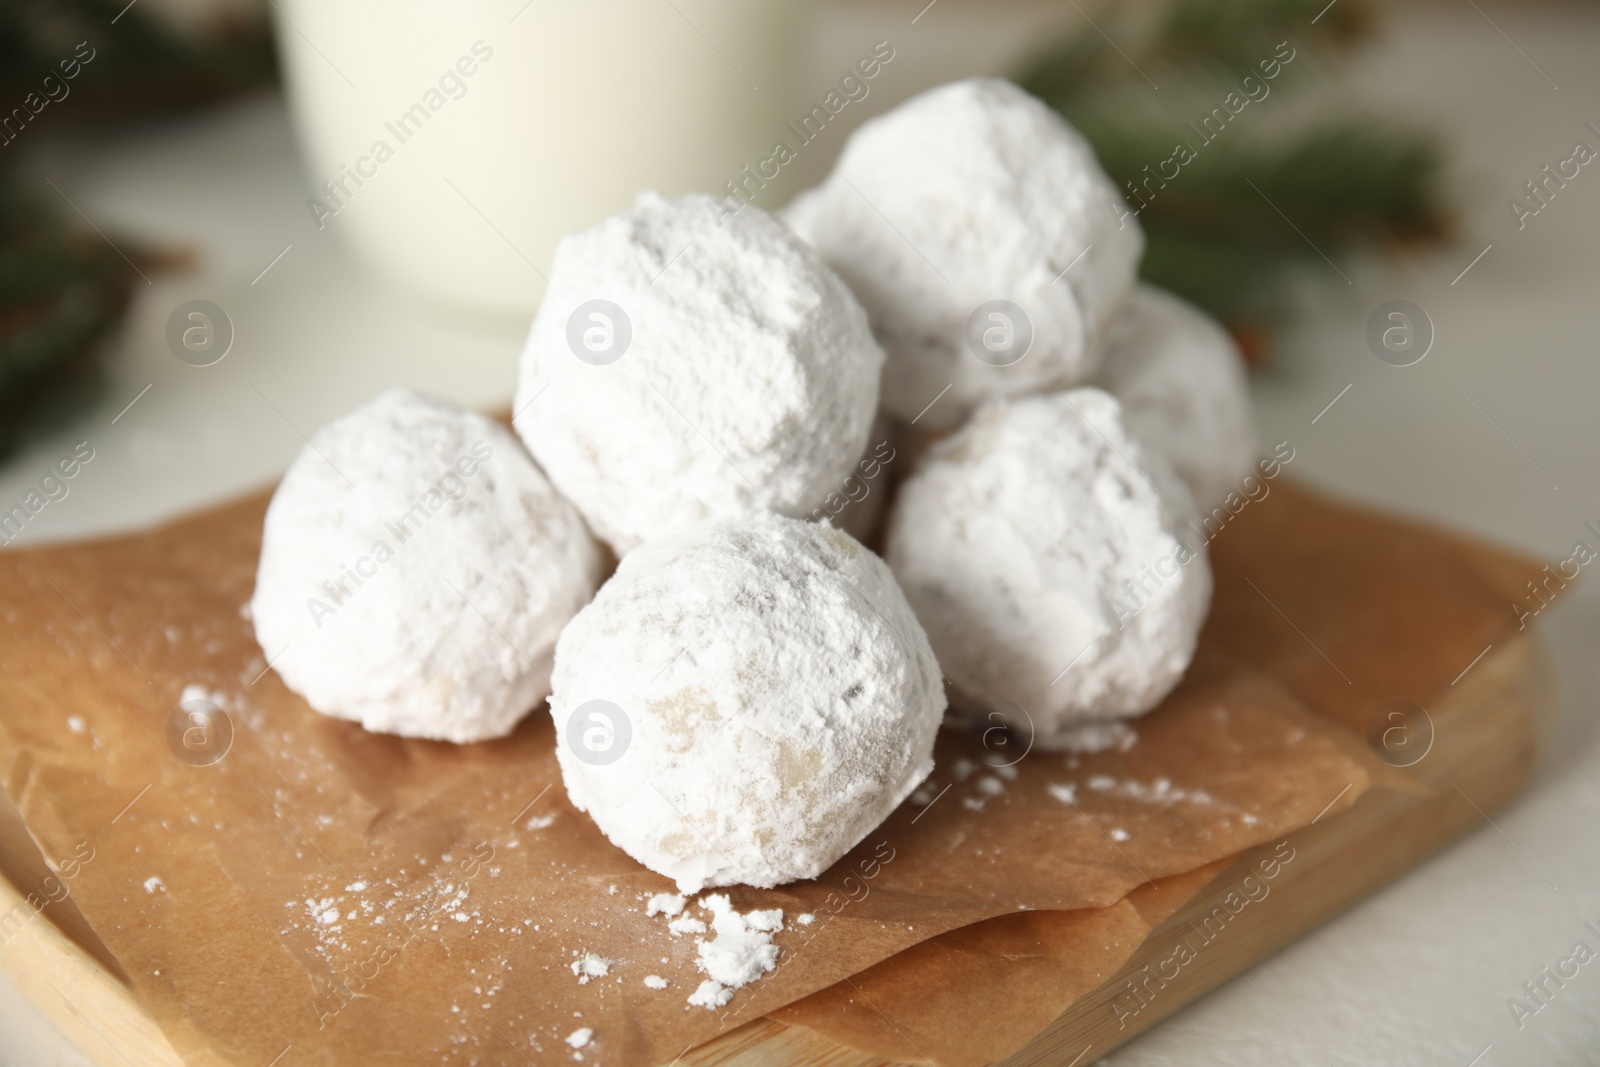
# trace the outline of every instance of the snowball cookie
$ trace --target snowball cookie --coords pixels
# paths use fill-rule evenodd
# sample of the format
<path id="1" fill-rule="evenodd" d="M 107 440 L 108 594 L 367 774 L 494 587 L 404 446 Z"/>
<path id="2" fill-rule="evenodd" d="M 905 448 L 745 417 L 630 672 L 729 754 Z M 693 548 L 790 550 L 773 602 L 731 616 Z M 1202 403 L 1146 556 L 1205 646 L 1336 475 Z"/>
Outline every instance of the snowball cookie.
<path id="1" fill-rule="evenodd" d="M 905 420 L 915 419 L 947 386 L 949 390 L 918 422 L 950 428 L 986 398 L 1028 393 L 1050 384 L 1073 385 L 1091 376 L 1108 326 L 1132 283 L 1143 245 L 1142 233 L 1086 141 L 1051 109 L 1013 84 L 997 79 L 972 79 L 933 90 L 862 126 L 849 140 L 835 169 L 815 194 L 803 194 L 786 212 L 791 224 L 841 273 L 865 306 L 888 356 L 882 392 L 885 409 Z"/>
<path id="2" fill-rule="evenodd" d="M 557 751 L 569 797 L 618 846 L 689 893 L 705 887 L 738 884 L 766 887 L 816 876 L 854 846 L 908 796 L 932 769 L 932 744 L 945 706 L 940 675 L 926 637 L 884 563 L 843 532 L 818 524 L 769 514 L 662 536 L 631 552 L 592 602 L 573 619 L 558 642 L 551 709 L 558 733 Z"/>
<path id="3" fill-rule="evenodd" d="M 1136 286 L 1112 330 L 1099 382 L 1121 402 L 1129 429 L 1151 450 L 1161 453 L 1187 485 L 1203 512 L 1219 504 L 1252 469 L 1257 451 L 1244 363 L 1229 334 L 1206 314 L 1164 290 L 1143 284 Z"/>
<path id="4" fill-rule="evenodd" d="M 266 514 L 252 613 L 257 640 L 287 686 L 324 714 L 359 722 L 368 730 L 463 743 L 502 736 L 547 693 L 553 648 L 561 628 L 592 595 L 600 577 L 599 551 L 575 509 L 555 492 L 510 432 L 488 419 L 427 397 L 395 389 L 319 430 L 282 479 Z"/>
<path id="5" fill-rule="evenodd" d="M 1032 726 L 1042 747 L 1059 747 L 1083 723 L 1137 716 L 1157 704 L 1179 680 L 1190 661 L 1209 602 L 1212 579 L 1188 492 L 1159 456 L 1144 451 L 1128 432 L 1117 400 L 1097 388 L 985 404 L 960 431 L 933 446 L 901 488 L 889 521 L 888 561 L 935 647 L 958 709 L 970 713 L 996 712 Z"/>
<path id="6" fill-rule="evenodd" d="M 753 207 L 730 217 L 721 202 L 705 195 L 669 200 L 647 192 L 632 210 L 562 240 L 522 358 L 516 427 L 546 472 L 620 555 L 650 536 L 712 520 L 738 518 L 769 510 L 799 517 L 807 514 L 850 473 L 863 453 L 876 408 L 883 357 L 859 304 L 835 273 L 780 221 Z"/>

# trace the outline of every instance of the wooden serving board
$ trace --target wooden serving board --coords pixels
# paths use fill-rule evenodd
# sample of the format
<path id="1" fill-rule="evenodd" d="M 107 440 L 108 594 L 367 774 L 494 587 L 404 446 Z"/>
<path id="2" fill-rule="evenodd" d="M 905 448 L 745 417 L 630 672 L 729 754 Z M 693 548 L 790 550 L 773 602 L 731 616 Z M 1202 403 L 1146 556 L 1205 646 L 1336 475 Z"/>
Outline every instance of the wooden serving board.
<path id="1" fill-rule="evenodd" d="M 1022 1065 L 1086 1062 L 1088 1054 L 1103 1055 L 1412 868 L 1450 841 L 1484 825 L 1487 816 L 1517 795 L 1529 780 L 1555 706 L 1551 664 L 1535 637 L 1523 635 L 1496 646 L 1457 683 L 1428 705 L 1434 736 L 1428 754 L 1403 772 L 1414 788 L 1373 787 L 1352 806 L 1289 836 L 1296 857 L 1274 879 L 1271 894 L 1241 911 L 1203 951 L 1165 980 L 1180 942 L 1194 943 L 1197 929 L 1270 853 L 1272 844 L 1239 856 L 1196 897 L 1152 932 L 1116 974 L 1073 1004 L 1004 1063 Z M 67 896 L 37 917 L 18 887 L 37 888 L 47 871 L 16 811 L 0 792 L 0 956 L 0 964 L 47 1018 L 102 1067 L 178 1067 L 181 1061 L 127 987 L 119 967 Z M 875 1067 L 890 1061 L 850 1048 L 807 1028 L 760 1018 L 678 1058 L 686 1065 Z"/>

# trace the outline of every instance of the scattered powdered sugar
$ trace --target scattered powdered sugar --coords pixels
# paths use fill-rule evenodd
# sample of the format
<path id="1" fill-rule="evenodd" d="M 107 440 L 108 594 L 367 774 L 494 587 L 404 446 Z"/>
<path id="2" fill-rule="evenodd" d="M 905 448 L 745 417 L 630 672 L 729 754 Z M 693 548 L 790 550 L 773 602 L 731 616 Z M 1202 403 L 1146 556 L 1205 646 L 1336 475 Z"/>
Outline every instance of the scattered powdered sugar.
<path id="1" fill-rule="evenodd" d="M 318 960 L 335 971 L 344 972 L 359 961 L 370 958 L 376 945 L 440 930 L 440 923 L 454 921 L 468 937 L 492 930 L 470 898 L 472 880 L 462 875 L 466 861 L 445 852 L 436 864 L 424 860 L 419 871 L 408 864 L 389 874 L 316 889 L 306 895 L 283 901 L 287 921 L 276 930 L 281 938 L 311 937 Z M 484 868 L 486 877 L 496 877 L 497 867 Z M 521 933 L 521 926 L 499 931 Z"/>
<path id="2" fill-rule="evenodd" d="M 331 925 L 339 920 L 340 912 L 333 898 L 312 899 L 308 898 L 305 902 L 306 910 L 313 921 L 323 925 Z"/>
<path id="3" fill-rule="evenodd" d="M 690 1005 L 712 1008 L 724 1006 L 731 998 L 733 991 L 758 979 L 776 967 L 780 949 L 773 942 L 772 935 L 783 930 L 782 911 L 778 909 L 755 910 L 745 913 L 736 912 L 726 894 L 711 894 L 702 899 L 700 906 L 712 913 L 713 940 L 699 940 L 697 967 L 709 976 L 687 1000 Z"/>
<path id="4" fill-rule="evenodd" d="M 1190 790 L 1173 786 L 1169 778 L 1159 777 L 1148 783 L 1135 779 L 1120 780 L 1104 774 L 1091 776 L 1084 784 L 1092 791 L 1111 797 L 1160 806 L 1169 806 L 1180 802 L 1204 806 L 1214 804 L 1216 799 L 1204 790 Z M 1045 788 L 1049 795 L 1064 804 L 1076 805 L 1078 783 L 1051 783 Z M 1126 832 L 1118 830 L 1111 833 L 1114 840 L 1126 840 L 1116 834 Z M 1248 824 L 1256 821 L 1255 816 L 1245 815 L 1244 819 Z"/>
<path id="5" fill-rule="evenodd" d="M 67 718 L 67 726 L 73 733 L 80 734 L 84 732 L 86 728 L 85 720 L 80 716 L 74 715 Z"/>
<path id="6" fill-rule="evenodd" d="M 677 935 L 688 933 L 705 933 L 707 929 L 705 923 L 690 916 L 684 916 L 670 921 L 667 927 L 672 934 Z"/>
<path id="7" fill-rule="evenodd" d="M 569 798 L 617 845 L 638 861 L 673 880 L 681 894 L 732 883 L 764 888 L 819 875 L 882 822 L 928 775 L 945 699 L 932 649 L 883 561 L 846 534 L 828 526 L 770 514 L 653 538 L 625 556 L 614 575 L 566 628 L 558 642 L 550 709 L 558 733 L 556 752 Z M 618 759 L 593 760 L 578 712 L 601 700 L 625 714 L 631 740 Z"/>
<path id="8" fill-rule="evenodd" d="M 647 987 L 654 990 L 659 990 L 667 988 L 668 984 L 666 979 L 657 975 L 652 974 L 644 977 L 643 984 Z"/>
<path id="9" fill-rule="evenodd" d="M 815 922 L 816 916 L 812 913 L 803 913 L 798 916 L 796 921 L 802 925 L 810 925 Z"/>
<path id="10" fill-rule="evenodd" d="M 1127 830 L 1120 828 L 1114 828 L 1109 833 L 1109 837 L 1116 842 L 1124 842 L 1128 840 L 1130 836 Z"/>
<path id="11" fill-rule="evenodd" d="M 1089 788 L 1112 796 L 1148 804 L 1165 805 L 1182 802 L 1200 805 L 1212 805 L 1215 799 L 1205 790 L 1188 790 L 1173 785 L 1169 778 L 1159 777 L 1148 783 L 1132 778 L 1120 780 L 1104 775 L 1097 775 L 1090 778 L 1087 784 Z"/>
<path id="12" fill-rule="evenodd" d="M 591 979 L 608 976 L 611 965 L 616 961 L 610 960 L 593 953 L 585 953 L 579 958 L 573 961 L 570 966 L 572 973 L 577 976 L 580 984 L 587 984 Z"/>
<path id="13" fill-rule="evenodd" d="M 1092 722 L 1059 731 L 1054 736 L 1054 749 L 1081 754 L 1091 754 L 1114 749 L 1118 752 L 1128 752 L 1139 739 L 1135 729 L 1123 722 Z"/>
<path id="14" fill-rule="evenodd" d="M 688 1005 L 713 1009 L 721 1007 L 729 1002 L 733 995 L 732 991 L 713 980 L 707 979 L 700 984 L 687 1000 Z"/>
<path id="15" fill-rule="evenodd" d="M 159 891 L 165 891 L 165 884 L 159 876 L 153 876 L 148 878 L 143 882 L 143 886 L 147 894 L 153 894 Z"/>
<path id="16" fill-rule="evenodd" d="M 563 1040 L 574 1049 L 580 1049 L 588 1045 L 593 1036 L 594 1031 L 588 1027 L 583 1027 L 574 1031 Z"/>
<path id="17" fill-rule="evenodd" d="M 686 900 L 683 896 L 663 893 L 654 895 L 648 900 L 646 910 L 647 916 L 653 916 L 657 914 L 663 914 L 670 917 L 679 915 L 685 907 Z"/>
<path id="18" fill-rule="evenodd" d="M 190 683 L 186 685 L 182 691 L 179 700 L 180 705 L 194 701 L 204 701 L 212 704 L 220 708 L 224 707 L 225 699 L 223 692 L 208 689 L 202 685 Z"/>

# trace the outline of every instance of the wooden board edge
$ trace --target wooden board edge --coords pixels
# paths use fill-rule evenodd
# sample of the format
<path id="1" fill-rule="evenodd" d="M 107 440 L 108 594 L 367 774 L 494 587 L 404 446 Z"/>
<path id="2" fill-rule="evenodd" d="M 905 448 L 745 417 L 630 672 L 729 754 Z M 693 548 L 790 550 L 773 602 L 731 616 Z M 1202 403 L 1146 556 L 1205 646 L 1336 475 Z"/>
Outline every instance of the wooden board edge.
<path id="1" fill-rule="evenodd" d="M 127 986 L 29 903 L 8 879 L 0 877 L 0 917 L 23 916 L 20 926 L 5 925 L 0 936 L 0 966 L 46 1019 L 99 1067 L 183 1067 L 182 1060 Z"/>
<path id="2" fill-rule="evenodd" d="M 1553 671 L 1546 651 L 1532 636 L 1515 639 L 1479 665 L 1483 672 L 1471 685 L 1442 697 L 1431 711 L 1435 732 L 1433 747 L 1409 772 L 1428 792 L 1374 788 L 1347 809 L 1286 837 L 1294 856 L 1271 881 L 1262 878 L 1261 865 L 1278 846 L 1264 845 L 1241 856 L 1197 897 L 1152 933 L 1123 967 L 1105 983 L 1073 1005 L 1021 1049 L 1000 1061 L 1006 1067 L 1035 1067 L 1066 1062 L 1087 1050 L 1103 1056 L 1367 898 L 1471 830 L 1487 825 L 1484 816 L 1514 799 L 1528 784 L 1554 715 Z M 1269 891 L 1258 901 L 1249 901 L 1243 882 L 1248 875 Z M 1229 894 L 1247 901 L 1236 914 L 1226 905 Z M 1363 864 L 1347 860 L 1354 848 L 1366 850 Z"/>

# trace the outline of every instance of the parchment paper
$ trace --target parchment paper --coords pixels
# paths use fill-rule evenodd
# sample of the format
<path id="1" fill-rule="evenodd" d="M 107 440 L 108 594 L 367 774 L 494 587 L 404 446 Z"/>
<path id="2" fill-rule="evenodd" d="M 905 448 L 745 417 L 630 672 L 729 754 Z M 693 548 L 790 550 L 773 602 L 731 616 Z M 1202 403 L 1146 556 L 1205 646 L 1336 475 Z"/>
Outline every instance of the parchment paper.
<path id="1" fill-rule="evenodd" d="M 838 984 L 769 1014 L 776 1021 L 817 1031 L 839 1043 L 895 1061 L 965 1067 L 989 1063 L 1021 1047 L 1075 1001 L 1109 980 L 1151 933 L 1230 865 L 1227 860 L 1139 886 L 1108 908 L 1014 913 L 970 925 L 918 944 Z"/>
<path id="2" fill-rule="evenodd" d="M 1348 732 L 1306 706 L 1355 722 L 1395 691 L 1429 693 L 1472 658 L 1465 645 L 1504 631 L 1487 610 L 1513 565 L 1441 539 L 1322 504 L 1280 484 L 1232 523 L 1220 559 L 1216 617 L 1189 680 L 1140 725 L 1133 749 L 1079 758 L 1019 752 L 953 734 L 941 740 L 930 805 L 908 804 L 820 880 L 770 891 L 734 891 L 737 906 L 783 908 L 780 967 L 716 1012 L 685 1005 L 697 982 L 694 937 L 670 935 L 661 916 L 645 917 L 644 898 L 671 887 L 615 849 L 565 800 L 542 711 L 505 741 L 462 748 L 379 736 L 315 714 L 276 681 L 239 610 L 251 592 L 265 494 L 145 535 L 66 548 L 0 554 L 0 769 L 31 833 L 156 1020 L 188 1061 L 263 1064 L 421 1062 L 645 1064 L 670 1061 L 687 1047 L 835 983 L 926 939 L 994 916 L 1025 910 L 1110 908 L 1134 889 L 1216 862 L 1350 804 L 1385 768 Z M 217 693 L 233 727 L 231 746 L 218 762 L 198 766 L 170 729 L 182 690 L 191 683 Z M 585 952 L 614 960 L 607 975 L 581 984 L 570 964 Z M 1352 681 L 1323 679 L 1331 664 L 1301 648 L 1308 634 Z M 1246 571 L 1284 614 L 1251 603 Z M 1377 638 L 1401 617 L 1414 643 Z M 959 761 L 1015 763 L 1013 771 L 968 770 Z M 581 1026 L 594 1034 L 580 1051 L 562 1040 Z M 668 979 L 663 991 L 642 984 L 650 973 Z"/>

